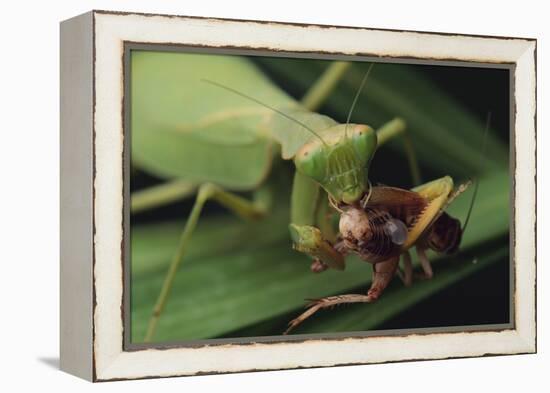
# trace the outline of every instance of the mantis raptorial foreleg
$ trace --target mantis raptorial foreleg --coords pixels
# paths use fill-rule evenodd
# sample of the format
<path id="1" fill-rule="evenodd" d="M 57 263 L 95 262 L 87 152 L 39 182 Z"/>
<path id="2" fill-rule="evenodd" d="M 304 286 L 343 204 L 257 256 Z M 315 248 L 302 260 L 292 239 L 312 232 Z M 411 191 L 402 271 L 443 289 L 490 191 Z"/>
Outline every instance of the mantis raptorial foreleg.
<path id="1" fill-rule="evenodd" d="M 343 270 L 345 265 L 343 255 L 336 250 L 331 242 L 333 235 L 330 230 L 329 216 L 325 214 L 318 215 L 320 204 L 325 203 L 324 192 L 315 181 L 305 176 L 296 171 L 294 179 L 291 201 L 291 223 L 289 227 L 295 250 L 305 253 L 314 259 L 312 270 L 317 271 L 322 271 L 325 265 L 329 266 L 338 270 Z"/>
<path id="2" fill-rule="evenodd" d="M 324 238 L 320 230 L 313 226 L 290 224 L 290 230 L 292 239 L 296 250 L 307 254 L 314 258 L 312 269 L 315 272 L 323 271 L 327 267 L 331 267 L 338 270 L 343 270 L 345 266 L 343 255 L 339 253 L 329 241 Z"/>
<path id="3" fill-rule="evenodd" d="M 254 192 L 253 200 L 248 200 L 242 197 L 227 191 L 216 185 L 208 183 L 199 187 L 195 202 L 180 238 L 179 244 L 176 252 L 173 257 L 164 281 L 161 291 L 155 304 L 144 341 L 147 342 L 151 340 L 154 334 L 160 316 L 165 306 L 177 271 L 184 257 L 190 243 L 191 237 L 196 227 L 199 218 L 205 203 L 209 200 L 213 200 L 219 203 L 241 218 L 246 219 L 253 219 L 260 218 L 265 215 L 269 211 L 271 204 L 271 191 L 268 185 L 260 188 Z"/>

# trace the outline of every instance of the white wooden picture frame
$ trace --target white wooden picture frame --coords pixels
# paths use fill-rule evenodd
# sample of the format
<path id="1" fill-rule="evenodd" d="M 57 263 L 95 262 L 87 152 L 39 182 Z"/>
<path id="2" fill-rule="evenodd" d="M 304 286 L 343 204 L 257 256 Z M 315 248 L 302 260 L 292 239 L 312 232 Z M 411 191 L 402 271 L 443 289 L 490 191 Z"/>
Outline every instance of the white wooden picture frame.
<path id="1" fill-rule="evenodd" d="M 435 33 L 229 20 L 176 16 L 93 11 L 62 22 L 61 28 L 61 369 L 91 381 L 98 381 L 298 368 L 491 355 L 533 353 L 536 347 L 536 40 L 529 39 L 440 34 Z M 513 325 L 506 329 L 456 332 L 406 333 L 359 337 L 317 338 L 274 342 L 230 343 L 211 345 L 131 348 L 125 345 L 124 288 L 125 251 L 124 220 L 128 202 L 125 194 L 124 173 L 128 153 L 125 149 L 124 116 L 124 51 L 126 43 L 272 51 L 294 52 L 314 56 L 321 53 L 369 57 L 422 64 L 452 62 L 506 65 L 513 69 L 512 89 L 514 109 L 511 139 L 513 162 L 512 218 L 513 300 Z"/>

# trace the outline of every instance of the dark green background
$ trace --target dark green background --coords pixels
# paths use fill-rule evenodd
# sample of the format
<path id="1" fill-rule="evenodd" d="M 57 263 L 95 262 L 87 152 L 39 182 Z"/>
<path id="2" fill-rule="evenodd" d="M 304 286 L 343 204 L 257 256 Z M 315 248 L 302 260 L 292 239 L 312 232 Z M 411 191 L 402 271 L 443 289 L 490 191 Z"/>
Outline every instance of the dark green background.
<path id="1" fill-rule="evenodd" d="M 441 269 L 455 269 L 457 264 L 474 259 L 490 250 L 504 250 L 495 263 L 491 263 L 460 281 L 451 283 L 431 292 L 409 306 L 374 325 L 371 329 L 395 329 L 508 323 L 510 319 L 510 268 L 507 251 L 508 235 L 500 235 L 459 254 L 456 259 L 450 258 L 434 266 L 436 278 Z M 497 137 L 505 146 L 509 146 L 509 109 L 510 99 L 509 70 L 465 67 L 413 65 L 393 65 L 398 75 L 399 67 L 418 75 L 420 79 L 444 92 L 446 96 L 464 111 L 471 114 L 483 125 L 488 112 L 492 113 L 491 135 Z M 328 63 L 322 61 L 276 58 L 253 57 L 254 61 L 271 77 L 274 82 L 295 97 L 299 99 Z M 412 186 L 405 159 L 397 143 L 393 147 L 380 149 L 373 160 L 370 173 L 371 181 L 403 187 Z M 302 309 L 296 308 L 268 319 L 244 326 L 215 337 L 240 337 L 281 334 L 288 321 L 296 316 Z M 131 216 L 131 228 L 177 219 L 183 222 L 192 205 L 192 199 Z M 428 180 L 450 174 L 458 181 L 478 175 L 464 166 L 454 169 L 431 164 L 428 156 L 431 152 L 415 139 L 415 149 L 419 152 L 423 179 Z M 319 111 L 341 122 L 345 121 L 346 111 L 353 97 L 349 90 L 339 89 Z M 369 123 L 377 128 L 386 118 L 380 115 L 379 108 L 366 97 L 360 100 L 352 121 Z M 340 316 L 369 314 L 371 305 L 352 305 L 318 313 L 312 319 L 312 325 L 325 323 Z M 131 177 L 131 192 L 163 182 L 138 169 Z M 204 212 L 203 217 L 214 217 L 227 215 L 226 211 L 213 203 L 209 203 Z M 160 334 L 160 340 L 175 341 L 195 338 L 191 337 L 179 337 L 177 332 Z M 386 292 L 391 293 L 399 290 L 399 296 L 407 296 L 407 292 L 402 291 L 402 283 L 396 278 Z M 292 177 L 293 165 L 287 161 L 280 170 L 288 179 Z M 409 91 L 408 99 L 421 101 L 425 98 L 420 94 L 416 97 Z M 482 133 L 472 144 L 481 150 Z M 350 292 L 365 291 L 365 284 L 355 288 L 350 288 Z M 142 338 L 132 336 L 132 342 L 139 342 Z M 374 66 L 373 77 L 377 73 L 380 66 Z M 495 217 L 482 215 L 484 220 L 491 220 Z M 493 190 L 480 188 L 480 192 L 491 192 Z M 387 296 L 382 296 L 379 302 L 384 302 Z M 356 68 L 364 70 L 365 63 Z M 303 269 L 309 269 L 306 260 Z M 424 105 L 429 111 L 430 103 Z M 453 119 L 448 119 L 451 128 Z M 289 198 L 290 194 L 279 197 Z M 396 303 L 400 299 L 390 299 Z M 472 229 L 477 224 L 472 222 Z M 319 332 L 331 330 L 320 329 Z"/>

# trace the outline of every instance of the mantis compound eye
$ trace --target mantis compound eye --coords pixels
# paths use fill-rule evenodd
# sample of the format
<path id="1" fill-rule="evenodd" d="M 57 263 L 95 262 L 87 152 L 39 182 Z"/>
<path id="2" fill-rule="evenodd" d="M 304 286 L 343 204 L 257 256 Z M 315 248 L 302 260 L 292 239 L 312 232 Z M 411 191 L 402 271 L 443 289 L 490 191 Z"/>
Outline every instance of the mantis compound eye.
<path id="1" fill-rule="evenodd" d="M 384 224 L 384 231 L 391 239 L 394 244 L 399 245 L 404 244 L 407 238 L 407 228 L 405 224 L 399 219 L 392 218 Z"/>

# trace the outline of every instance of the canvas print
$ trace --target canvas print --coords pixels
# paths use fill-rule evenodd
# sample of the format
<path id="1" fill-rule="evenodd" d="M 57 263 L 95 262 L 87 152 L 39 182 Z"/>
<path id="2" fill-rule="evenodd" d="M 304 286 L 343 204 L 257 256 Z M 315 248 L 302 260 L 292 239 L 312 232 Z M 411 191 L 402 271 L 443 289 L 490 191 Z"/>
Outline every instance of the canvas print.
<path id="1" fill-rule="evenodd" d="M 299 57 L 288 54 L 234 53 L 135 45 L 126 53 L 126 131 L 130 159 L 127 177 L 130 192 L 128 273 L 127 328 L 130 344 L 190 344 L 207 340 L 226 343 L 228 339 L 279 340 L 414 331 L 427 328 L 480 329 L 511 324 L 510 198 L 510 70 L 506 68 L 450 64 L 433 65 L 354 58 L 338 59 Z"/>

